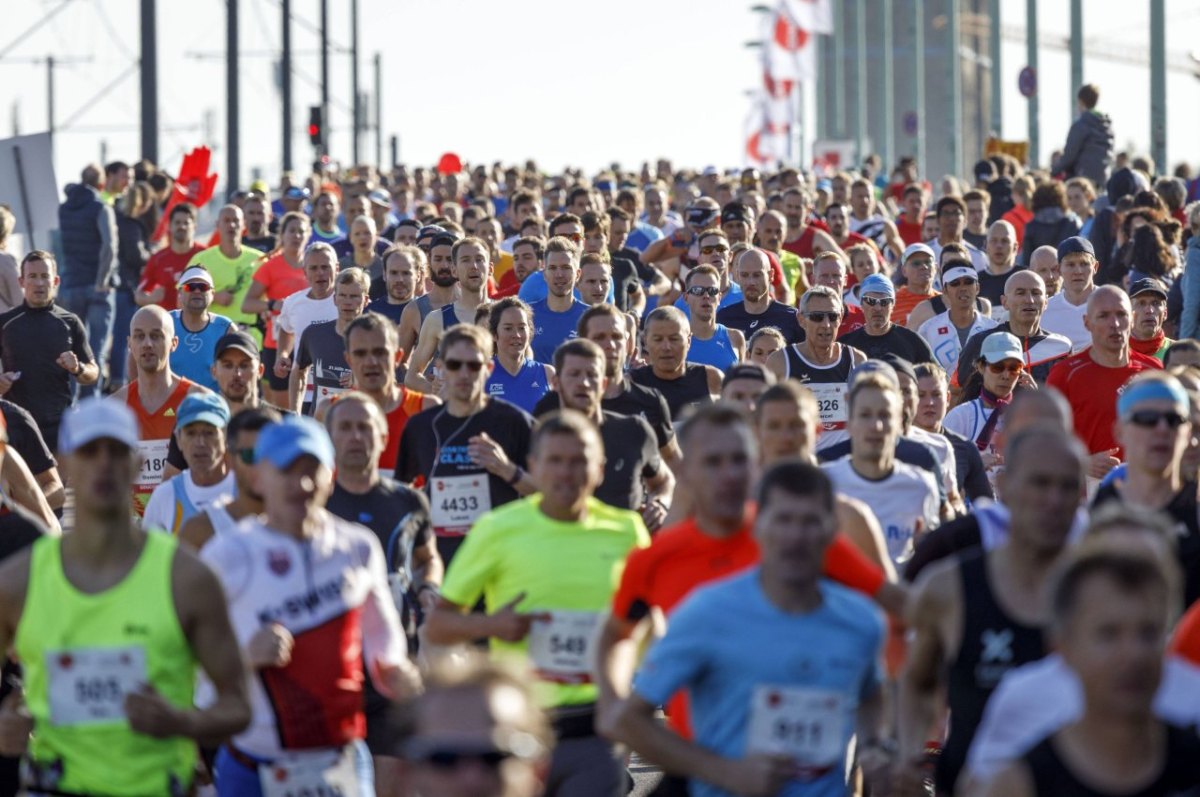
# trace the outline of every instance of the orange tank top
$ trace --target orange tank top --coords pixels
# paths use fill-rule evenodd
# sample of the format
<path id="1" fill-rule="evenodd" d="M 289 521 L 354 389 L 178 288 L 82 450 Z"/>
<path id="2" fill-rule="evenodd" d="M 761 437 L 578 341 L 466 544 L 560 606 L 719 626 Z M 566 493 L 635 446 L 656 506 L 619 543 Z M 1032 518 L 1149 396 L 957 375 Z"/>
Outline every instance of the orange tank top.
<path id="1" fill-rule="evenodd" d="M 142 461 L 133 488 L 134 509 L 139 517 L 143 515 L 151 493 L 162 481 L 168 453 L 170 438 L 174 431 L 179 406 L 196 383 L 181 377 L 179 383 L 160 407 L 153 413 L 146 411 L 140 399 L 139 384 L 136 380 L 130 383 L 125 401 L 137 418 L 139 426 L 139 441 L 138 448 Z"/>
<path id="2" fill-rule="evenodd" d="M 392 478 L 398 457 L 401 437 L 408 420 L 414 415 L 421 411 L 426 394 L 405 388 L 401 385 L 401 397 L 396 407 L 387 414 L 388 438 L 384 449 L 379 460 L 379 467 L 382 475 L 388 478 Z"/>

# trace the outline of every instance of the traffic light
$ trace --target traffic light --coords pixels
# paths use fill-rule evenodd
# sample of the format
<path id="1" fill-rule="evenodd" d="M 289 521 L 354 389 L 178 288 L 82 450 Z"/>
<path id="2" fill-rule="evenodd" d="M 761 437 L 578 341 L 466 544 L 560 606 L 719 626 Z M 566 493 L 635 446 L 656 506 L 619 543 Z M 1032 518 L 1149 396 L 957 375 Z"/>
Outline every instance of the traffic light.
<path id="1" fill-rule="evenodd" d="M 318 147 L 322 146 L 324 139 L 324 124 L 322 106 L 310 106 L 309 120 L 308 125 L 308 133 L 311 144 Z"/>

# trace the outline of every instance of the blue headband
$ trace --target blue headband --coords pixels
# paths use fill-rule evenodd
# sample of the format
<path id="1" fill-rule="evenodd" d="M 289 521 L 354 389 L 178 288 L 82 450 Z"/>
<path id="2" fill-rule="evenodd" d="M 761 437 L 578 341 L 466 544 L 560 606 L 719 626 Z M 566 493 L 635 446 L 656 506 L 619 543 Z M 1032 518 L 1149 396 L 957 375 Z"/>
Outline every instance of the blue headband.
<path id="1" fill-rule="evenodd" d="M 1135 383 L 1125 388 L 1119 395 L 1117 403 L 1118 416 L 1124 417 L 1134 410 L 1136 405 L 1149 400 L 1167 400 L 1181 406 L 1185 414 L 1190 412 L 1190 402 L 1187 394 L 1179 383 L 1175 380 L 1146 379 Z"/>

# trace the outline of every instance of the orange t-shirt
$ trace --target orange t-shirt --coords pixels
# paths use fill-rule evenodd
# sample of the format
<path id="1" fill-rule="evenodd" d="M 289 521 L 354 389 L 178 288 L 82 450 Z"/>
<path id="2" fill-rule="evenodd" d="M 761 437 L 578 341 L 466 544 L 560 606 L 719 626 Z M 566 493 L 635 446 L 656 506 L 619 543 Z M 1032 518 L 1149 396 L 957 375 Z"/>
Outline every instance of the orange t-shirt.
<path id="1" fill-rule="evenodd" d="M 386 444 L 378 463 L 382 474 L 389 478 L 393 476 L 398 457 L 401 437 L 408 420 L 414 415 L 422 411 L 423 402 L 426 394 L 401 386 L 401 398 L 397 405 L 386 416 L 388 427 L 388 435 Z"/>
<path id="2" fill-rule="evenodd" d="M 1175 630 L 1170 642 L 1169 651 L 1181 657 L 1194 665 L 1200 666 L 1200 602 L 1195 602 L 1183 615 Z"/>
<path id="3" fill-rule="evenodd" d="M 646 617 L 654 606 L 668 614 L 696 588 L 741 571 L 758 563 L 759 549 L 751 531 L 754 513 L 751 508 L 742 527 L 730 537 L 716 538 L 702 532 L 691 517 L 656 534 L 650 546 L 631 552 L 613 601 L 613 616 L 634 624 Z M 838 533 L 827 549 L 823 569 L 825 575 L 869 595 L 875 594 L 886 579 L 883 572 L 865 557 L 845 535 Z M 668 722 L 683 738 L 692 738 L 685 691 L 673 696 L 667 707 Z"/>
<path id="4" fill-rule="evenodd" d="M 295 268 L 288 263 L 282 253 L 278 253 L 263 262 L 255 271 L 252 278 L 254 282 L 262 285 L 265 290 L 264 296 L 268 301 L 283 300 L 297 291 L 308 290 L 309 286 L 303 268 Z M 278 312 L 271 312 L 263 344 L 265 349 L 276 349 L 276 340 L 273 329 Z"/>
<path id="5" fill-rule="evenodd" d="M 911 292 L 907 286 L 901 286 L 896 293 L 895 302 L 891 315 L 891 322 L 905 326 L 912 311 L 920 302 L 941 294 L 937 291 L 932 291 L 927 294 L 918 294 Z"/>
<path id="6" fill-rule="evenodd" d="M 147 412 L 140 399 L 139 384 L 136 379 L 130 383 L 125 402 L 136 416 L 139 426 L 139 440 L 138 449 L 142 459 L 141 467 L 133 487 L 134 509 L 139 518 L 143 515 L 151 494 L 162 481 L 163 473 L 166 464 L 170 439 L 174 431 L 179 406 L 196 383 L 180 376 L 179 383 L 162 405 L 153 413 Z"/>

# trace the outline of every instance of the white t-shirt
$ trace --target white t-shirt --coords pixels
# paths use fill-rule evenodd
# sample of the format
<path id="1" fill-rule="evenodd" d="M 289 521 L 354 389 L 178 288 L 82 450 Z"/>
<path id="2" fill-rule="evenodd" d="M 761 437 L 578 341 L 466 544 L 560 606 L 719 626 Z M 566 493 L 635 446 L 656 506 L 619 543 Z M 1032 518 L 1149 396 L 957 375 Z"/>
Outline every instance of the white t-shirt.
<path id="1" fill-rule="evenodd" d="M 1068 338 L 1072 344 L 1072 351 L 1077 352 L 1091 345 L 1092 340 L 1091 335 L 1084 326 L 1084 317 L 1086 313 L 1086 301 L 1078 306 L 1068 303 L 1064 292 L 1060 292 L 1047 301 L 1047 306 L 1040 320 L 1040 326 L 1042 330 L 1059 334 Z"/>
<path id="2" fill-rule="evenodd" d="M 301 337 L 305 329 L 313 323 L 337 320 L 337 309 L 333 300 L 333 294 L 326 298 L 318 300 L 309 298 L 307 288 L 292 294 L 285 299 L 275 323 L 279 329 L 294 335 L 293 358 L 297 356 Z"/>
<path id="3" fill-rule="evenodd" d="M 1079 719 L 1083 714 L 1084 696 L 1078 677 L 1056 653 L 1007 673 L 989 699 L 968 753 L 967 770 L 971 776 L 988 780 L 1043 739 Z M 1154 700 L 1154 713 L 1160 719 L 1179 726 L 1188 727 L 1200 722 L 1200 668 L 1174 656 L 1168 656 L 1164 662 L 1163 676 Z"/>
<path id="4" fill-rule="evenodd" d="M 234 475 L 231 470 L 218 484 L 207 486 L 198 486 L 194 482 L 189 468 L 156 487 L 149 500 L 142 522 L 143 528 L 169 532 L 177 535 L 180 526 L 187 518 L 183 516 L 184 507 L 177 501 L 175 481 L 180 480 L 187 498 L 197 513 L 223 499 L 232 499 L 237 490 Z"/>
<path id="5" fill-rule="evenodd" d="M 960 337 L 958 330 L 951 321 L 948 310 L 928 319 L 916 331 L 929 345 L 938 364 L 949 373 L 953 373 L 957 366 L 964 339 Z M 998 325 L 996 321 L 977 312 L 965 339 L 967 339 L 982 331 L 991 329 Z"/>
<path id="6" fill-rule="evenodd" d="M 930 448 L 937 459 L 942 478 L 945 494 L 949 496 L 958 492 L 958 484 L 957 465 L 953 447 L 948 438 L 942 435 L 931 433 L 914 425 L 907 433 L 910 438 L 914 439 Z"/>
<path id="7" fill-rule="evenodd" d="M 870 507 L 883 529 L 890 557 L 897 565 L 907 560 L 912 555 L 914 535 L 920 531 L 928 531 L 939 524 L 939 490 L 932 474 L 905 463 L 895 462 L 892 474 L 880 480 L 872 480 L 862 477 L 852 468 L 850 455 L 842 459 L 821 465 L 839 494 L 859 499 Z"/>

